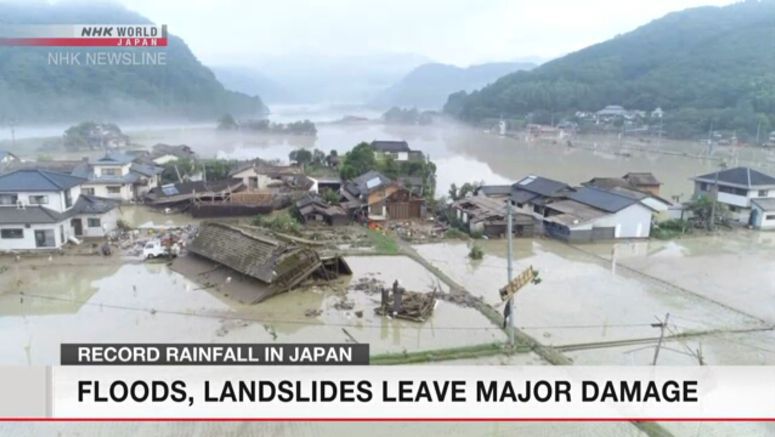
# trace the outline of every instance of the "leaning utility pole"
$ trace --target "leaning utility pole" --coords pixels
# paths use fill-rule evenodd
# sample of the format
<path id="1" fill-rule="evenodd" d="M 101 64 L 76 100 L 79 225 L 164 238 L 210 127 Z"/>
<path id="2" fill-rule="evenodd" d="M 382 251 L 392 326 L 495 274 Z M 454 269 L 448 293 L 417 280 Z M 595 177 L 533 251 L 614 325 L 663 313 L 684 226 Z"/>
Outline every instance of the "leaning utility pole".
<path id="1" fill-rule="evenodd" d="M 669 313 L 667 313 L 663 322 L 651 324 L 652 327 L 660 327 L 660 335 L 655 351 L 652 364 L 654 366 L 656 365 L 664 337 L 665 330 L 667 327 L 669 317 Z"/>
<path id="2" fill-rule="evenodd" d="M 513 252 L 513 244 L 512 240 L 513 236 L 512 228 L 513 226 L 512 222 L 513 220 L 511 199 L 507 198 L 507 239 L 508 243 L 507 276 L 507 283 L 511 282 L 513 274 L 512 260 Z M 509 332 L 508 330 L 510 344 L 515 347 L 515 329 L 516 327 L 515 318 L 514 297 L 512 294 L 507 303 L 509 307 L 509 321 L 508 319 Z"/>

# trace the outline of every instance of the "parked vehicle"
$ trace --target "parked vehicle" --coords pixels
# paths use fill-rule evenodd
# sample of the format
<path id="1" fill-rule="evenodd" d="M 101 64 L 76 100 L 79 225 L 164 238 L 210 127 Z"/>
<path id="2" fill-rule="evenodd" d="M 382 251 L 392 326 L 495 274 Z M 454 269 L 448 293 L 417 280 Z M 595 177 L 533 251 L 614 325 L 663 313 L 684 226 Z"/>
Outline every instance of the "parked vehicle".
<path id="1" fill-rule="evenodd" d="M 144 259 L 150 259 L 160 257 L 176 257 L 180 252 L 180 247 L 178 243 L 175 243 L 170 240 L 153 239 L 145 244 L 142 255 Z"/>

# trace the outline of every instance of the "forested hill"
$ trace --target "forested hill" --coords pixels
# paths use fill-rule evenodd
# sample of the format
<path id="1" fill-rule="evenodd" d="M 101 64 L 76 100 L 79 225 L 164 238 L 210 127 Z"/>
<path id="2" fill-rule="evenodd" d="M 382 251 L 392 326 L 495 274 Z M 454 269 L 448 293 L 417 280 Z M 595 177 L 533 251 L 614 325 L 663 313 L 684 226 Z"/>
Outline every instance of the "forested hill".
<path id="1" fill-rule="evenodd" d="M 217 80 L 211 71 L 200 63 L 182 39 L 170 34 L 167 48 L 131 48 L 67 49 L 52 47 L 0 47 L 0 123 L 10 119 L 20 123 L 59 121 L 146 119 L 172 118 L 212 120 L 225 113 L 240 115 L 256 115 L 266 110 L 260 98 L 226 90 Z M 52 4 L 31 2 L 0 3 L 0 26 L 7 24 L 139 24 L 151 23 L 148 19 L 114 4 L 99 3 L 93 4 L 60 2 Z M 164 50 L 166 54 L 166 65 L 84 65 L 85 52 L 100 51 L 139 53 Z M 49 52 L 69 52 L 81 52 L 81 65 L 49 65 Z"/>
<path id="2" fill-rule="evenodd" d="M 500 63 L 489 63 L 462 68 L 452 65 L 436 63 L 429 63 L 421 65 L 413 70 L 398 82 L 386 90 L 376 99 L 375 103 L 391 106 L 404 106 L 438 110 L 443 106 L 449 94 L 460 90 L 471 91 L 482 87 L 494 81 L 503 75 L 520 70 L 525 70 L 535 67 L 535 64 L 520 62 L 502 62 Z"/>
<path id="3" fill-rule="evenodd" d="M 574 111 L 596 111 L 607 105 L 621 105 L 628 109 L 652 110 L 657 107 L 664 108 L 666 128 L 678 135 L 692 135 L 697 131 L 707 130 L 711 120 L 717 129 L 735 129 L 750 133 L 758 128 L 775 130 L 775 1 L 749 1 L 724 7 L 700 7 L 670 14 L 628 33 L 568 55 L 528 72 L 517 72 L 501 78 L 494 83 L 469 95 L 457 93 L 449 97 L 445 110 L 464 119 L 475 120 L 491 117 L 524 115 L 530 113 L 570 114 Z"/>

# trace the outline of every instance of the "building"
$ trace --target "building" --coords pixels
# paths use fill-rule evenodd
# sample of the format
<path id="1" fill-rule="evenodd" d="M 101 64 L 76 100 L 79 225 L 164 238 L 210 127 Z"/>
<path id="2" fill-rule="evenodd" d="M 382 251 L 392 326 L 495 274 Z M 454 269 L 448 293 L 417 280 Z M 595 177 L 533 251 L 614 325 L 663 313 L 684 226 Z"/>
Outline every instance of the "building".
<path id="1" fill-rule="evenodd" d="M 333 280 L 340 273 L 350 274 L 350 269 L 341 257 L 329 257 L 322 255 L 316 250 L 295 240 L 291 241 L 254 227 L 226 225 L 222 223 L 206 222 L 200 226 L 196 236 L 187 247 L 190 252 L 223 265 L 243 275 L 256 279 L 258 283 L 251 289 L 255 292 L 246 300 L 250 303 L 257 303 L 279 293 L 289 290 L 312 276 Z"/>
<path id="2" fill-rule="evenodd" d="M 637 197 L 590 187 L 577 187 L 563 199 L 550 202 L 544 206 L 542 219 L 544 230 L 550 236 L 573 242 L 581 242 L 625 238 L 649 238 L 653 214 L 657 211 Z"/>
<path id="3" fill-rule="evenodd" d="M 761 199 L 752 199 L 751 203 L 752 205 L 752 211 L 750 220 L 750 224 L 756 229 L 767 230 L 771 230 L 775 229 L 775 198 L 765 198 Z"/>
<path id="4" fill-rule="evenodd" d="M 349 218 L 346 211 L 340 205 L 331 205 L 327 203 L 317 195 L 309 194 L 295 203 L 296 209 L 303 222 L 308 224 L 315 223 L 322 223 L 335 226 L 348 224 Z"/>
<path id="5" fill-rule="evenodd" d="M 507 197 L 490 197 L 482 194 L 465 197 L 453 203 L 452 208 L 458 221 L 469 233 L 485 235 L 489 237 L 501 237 L 507 234 Z M 515 236 L 532 236 L 534 232 L 534 221 L 532 216 L 523 212 L 512 211 L 512 231 Z"/>
<path id="6" fill-rule="evenodd" d="M 72 175 L 85 179 L 82 188 L 84 194 L 103 198 L 114 199 L 124 202 L 128 202 L 142 199 L 146 193 L 160 184 L 162 168 L 149 164 L 135 163 L 135 157 L 117 152 L 111 152 L 96 160 L 92 161 L 84 160 L 73 169 Z"/>
<path id="7" fill-rule="evenodd" d="M 69 240 L 76 237 L 100 237 L 116 228 L 117 221 L 116 202 L 81 194 L 81 186 L 86 180 L 68 174 L 36 169 L 14 171 L 0 176 L 0 251 L 52 249 L 59 249 Z"/>
<path id="8" fill-rule="evenodd" d="M 775 198 L 775 178 L 747 167 L 736 167 L 699 176 L 692 179 L 695 183 L 694 198 L 705 196 L 714 198 L 715 187 L 718 186 L 717 201 L 728 208 L 733 219 L 743 224 L 751 224 L 752 214 L 752 199 L 762 199 Z"/>
<path id="9" fill-rule="evenodd" d="M 154 164 L 159 165 L 165 165 L 165 164 L 183 159 L 196 160 L 196 154 L 189 146 L 181 145 L 176 146 L 159 143 L 153 146 L 150 154 L 150 158 Z"/>
<path id="10" fill-rule="evenodd" d="M 20 160 L 17 156 L 12 153 L 8 151 L 2 150 L 0 150 L 0 166 L 2 166 L 9 165 L 14 163 L 18 163 Z"/>
<path id="11" fill-rule="evenodd" d="M 303 175 L 303 171 L 301 167 L 295 166 L 283 166 L 273 165 L 259 160 L 245 164 L 230 173 L 230 178 L 240 179 L 247 190 L 251 191 L 264 190 L 274 187 L 285 185 L 284 178 Z"/>
<path id="12" fill-rule="evenodd" d="M 342 206 L 353 216 L 357 218 L 365 218 L 372 221 L 415 219 L 424 218 L 426 214 L 425 200 L 401 184 L 390 179 L 376 171 L 370 171 L 345 183 L 341 191 L 343 199 Z"/>
<path id="13" fill-rule="evenodd" d="M 534 175 L 530 175 L 520 180 L 511 186 L 511 197 L 512 203 L 525 212 L 531 214 L 535 214 L 540 217 L 543 213 L 543 206 L 551 200 L 560 198 L 566 193 L 570 191 L 571 187 L 566 183 Z"/>
<path id="14" fill-rule="evenodd" d="M 586 186 L 593 186 L 599 188 L 610 190 L 610 189 L 619 188 L 638 191 L 650 194 L 654 196 L 659 196 L 660 189 L 662 184 L 656 178 L 652 173 L 643 172 L 639 173 L 631 172 L 620 178 L 612 177 L 596 177 L 582 184 Z"/>
<path id="15" fill-rule="evenodd" d="M 423 160 L 424 158 L 422 152 L 411 150 L 407 142 L 403 141 L 375 140 L 369 143 L 378 159 L 389 157 L 397 161 L 402 161 Z"/>

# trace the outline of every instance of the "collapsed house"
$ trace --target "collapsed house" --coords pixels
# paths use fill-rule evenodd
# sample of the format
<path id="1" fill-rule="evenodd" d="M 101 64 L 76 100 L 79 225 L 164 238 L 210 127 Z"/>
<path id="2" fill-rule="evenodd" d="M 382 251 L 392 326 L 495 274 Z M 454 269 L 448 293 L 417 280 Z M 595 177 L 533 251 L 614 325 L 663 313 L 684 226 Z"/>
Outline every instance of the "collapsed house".
<path id="1" fill-rule="evenodd" d="M 324 223 L 332 226 L 345 225 L 349 222 L 349 218 L 346 212 L 341 206 L 328 204 L 323 199 L 315 195 L 309 194 L 296 202 L 295 206 L 297 211 L 303 222 L 307 224 L 314 223 Z"/>
<path id="2" fill-rule="evenodd" d="M 404 288 L 399 286 L 398 281 L 395 281 L 390 289 L 382 287 L 380 305 L 374 309 L 376 315 L 387 316 L 417 322 L 423 322 L 429 319 L 433 312 L 437 302 L 435 289 L 432 293 L 425 293 L 408 291 Z"/>
<path id="3" fill-rule="evenodd" d="M 221 223 L 208 222 L 201 225 L 195 237 L 187 247 L 190 252 L 225 266 L 239 273 L 257 280 L 258 285 L 255 296 L 250 303 L 257 303 L 277 294 L 290 290 L 312 276 L 326 279 L 335 279 L 340 274 L 350 274 L 352 270 L 340 256 L 323 254 L 310 245 L 305 244 L 298 239 L 272 234 L 255 227 L 229 225 Z"/>
<path id="4" fill-rule="evenodd" d="M 480 234 L 490 237 L 501 237 L 507 234 L 507 218 L 508 197 L 487 197 L 483 194 L 465 197 L 453 203 L 452 208 L 459 223 L 466 227 L 467 231 L 472 234 Z M 512 234 L 520 237 L 531 237 L 534 233 L 534 221 L 531 215 L 514 210 L 512 214 Z"/>

